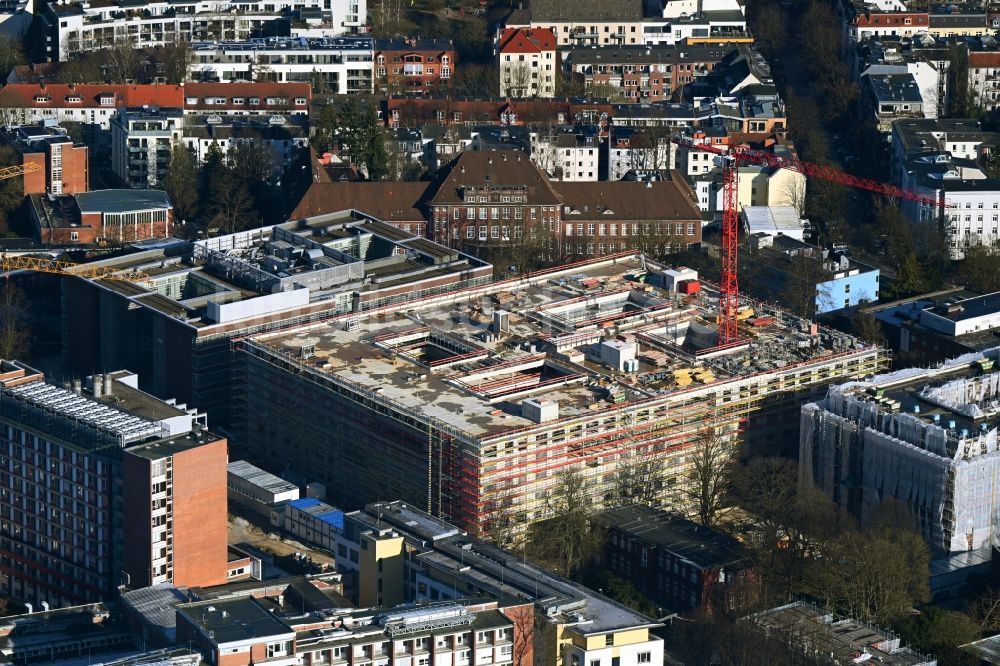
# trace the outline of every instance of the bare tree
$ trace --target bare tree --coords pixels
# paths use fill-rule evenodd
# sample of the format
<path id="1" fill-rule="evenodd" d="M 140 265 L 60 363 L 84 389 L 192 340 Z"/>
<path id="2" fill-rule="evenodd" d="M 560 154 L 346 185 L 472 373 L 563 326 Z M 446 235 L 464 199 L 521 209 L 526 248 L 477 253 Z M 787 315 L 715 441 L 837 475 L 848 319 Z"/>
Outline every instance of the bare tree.
<path id="1" fill-rule="evenodd" d="M 257 220 L 255 216 L 253 199 L 243 184 L 227 177 L 227 186 L 214 188 L 214 194 L 209 209 L 210 217 L 210 227 L 219 229 L 224 233 L 234 233 L 238 231 L 256 226 Z"/>
<path id="2" fill-rule="evenodd" d="M 699 433 L 693 446 L 691 469 L 688 475 L 686 487 L 682 491 L 687 500 L 690 512 L 697 516 L 698 522 L 710 528 L 731 508 L 730 487 L 734 453 L 732 441 L 713 428 L 707 428 Z"/>
<path id="3" fill-rule="evenodd" d="M 610 497 L 606 503 L 609 506 L 625 506 L 638 503 L 650 506 L 656 506 L 663 483 L 663 468 L 656 451 L 651 447 L 628 454 L 620 460 L 616 468 L 615 480 Z"/>
<path id="4" fill-rule="evenodd" d="M 13 360 L 24 358 L 30 350 L 31 335 L 30 328 L 27 324 L 26 305 L 26 298 L 24 292 L 11 282 L 9 278 L 5 278 L 3 285 L 0 289 L 0 359 Z"/>
<path id="5" fill-rule="evenodd" d="M 795 209 L 800 218 L 804 215 L 805 211 L 807 182 L 805 177 L 800 177 L 796 174 L 792 177 L 786 179 L 786 182 L 782 189 L 780 205 L 789 206 Z"/>
<path id="6" fill-rule="evenodd" d="M 518 520 L 516 509 L 516 489 L 513 484 L 505 482 L 496 484 L 486 494 L 483 511 L 484 517 L 480 534 L 481 538 L 499 547 L 512 550 L 521 530 L 522 522 Z"/>
<path id="7" fill-rule="evenodd" d="M 137 49 L 135 39 L 128 37 L 120 37 L 109 44 L 104 50 L 108 75 L 114 83 L 123 84 L 134 82 L 137 78 L 141 67 L 140 56 L 141 52 Z"/>
<path id="8" fill-rule="evenodd" d="M 593 511 L 592 497 L 584 477 L 578 470 L 566 469 L 559 474 L 555 486 L 545 492 L 545 512 L 548 518 L 532 525 L 530 533 L 531 542 L 535 555 L 552 566 L 563 575 L 571 575 L 583 564 L 596 554 L 603 541 L 600 530 L 590 524 Z"/>
<path id="9" fill-rule="evenodd" d="M 1000 589 L 991 586 L 985 593 L 970 604 L 969 612 L 971 616 L 979 625 L 983 634 L 993 634 L 1000 630 Z"/>
<path id="10" fill-rule="evenodd" d="M 503 85 L 501 93 L 514 98 L 523 98 L 532 96 L 531 83 L 531 73 L 526 63 L 517 62 L 509 65 L 503 68 Z"/>
<path id="11" fill-rule="evenodd" d="M 177 41 L 163 46 L 159 53 L 159 61 L 163 69 L 163 75 L 167 83 L 173 85 L 178 85 L 187 79 L 189 69 L 193 61 L 194 56 L 189 42 L 182 38 Z"/>

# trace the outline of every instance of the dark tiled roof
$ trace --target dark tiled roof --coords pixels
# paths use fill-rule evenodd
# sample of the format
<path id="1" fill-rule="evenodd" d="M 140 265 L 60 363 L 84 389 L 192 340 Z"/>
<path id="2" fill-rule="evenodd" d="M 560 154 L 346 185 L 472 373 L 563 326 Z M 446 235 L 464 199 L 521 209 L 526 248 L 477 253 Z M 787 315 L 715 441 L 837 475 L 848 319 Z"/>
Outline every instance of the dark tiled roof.
<path id="1" fill-rule="evenodd" d="M 558 182 L 552 184 L 563 199 L 563 219 L 568 222 L 576 220 L 598 220 L 700 221 L 701 214 L 694 202 L 693 194 L 675 171 L 671 180 L 646 182 L 630 181 L 590 182 Z M 565 207 L 569 207 L 573 211 L 567 214 Z"/>
<path id="2" fill-rule="evenodd" d="M 291 219 L 298 219 L 350 209 L 354 209 L 388 222 L 424 222 L 425 217 L 419 206 L 428 184 L 424 182 L 337 182 L 313 183 L 290 216 Z"/>
<path id="3" fill-rule="evenodd" d="M 461 193 L 464 188 L 472 186 L 481 187 L 488 184 L 495 186 L 526 186 L 528 190 L 528 201 L 533 204 L 544 205 L 559 204 L 560 200 L 542 171 L 529 159 L 528 155 L 518 151 L 489 152 L 465 151 L 442 170 L 444 174 L 432 186 L 433 195 L 429 199 L 432 204 L 463 204 Z"/>
<path id="4" fill-rule="evenodd" d="M 597 520 L 613 529 L 626 533 L 641 542 L 671 553 L 701 567 L 723 566 L 747 561 L 747 553 L 738 541 L 721 532 L 640 504 L 601 511 Z"/>
<path id="5" fill-rule="evenodd" d="M 588 23 L 599 22 L 639 22 L 643 16 L 643 0 L 531 0 L 531 18 L 533 23 L 558 22 Z"/>

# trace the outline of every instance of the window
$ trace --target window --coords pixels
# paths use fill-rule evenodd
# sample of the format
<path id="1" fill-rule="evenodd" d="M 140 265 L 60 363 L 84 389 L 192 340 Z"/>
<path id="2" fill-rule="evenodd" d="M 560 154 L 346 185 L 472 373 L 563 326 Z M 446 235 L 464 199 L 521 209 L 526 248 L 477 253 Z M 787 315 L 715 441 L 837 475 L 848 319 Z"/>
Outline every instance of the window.
<path id="1" fill-rule="evenodd" d="M 460 218 L 460 209 L 456 208 L 452 210 L 454 211 L 452 216 L 454 220 L 459 220 Z"/>
<path id="2" fill-rule="evenodd" d="M 499 219 L 499 208 L 493 207 L 490 212 L 490 217 L 494 220 Z"/>
<path id="3" fill-rule="evenodd" d="M 483 208 L 479 208 L 479 219 L 482 220 L 486 220 L 487 218 L 487 210 L 484 206 Z"/>
<path id="4" fill-rule="evenodd" d="M 637 654 L 637 663 L 651 663 L 651 652 L 642 652 Z"/>
<path id="5" fill-rule="evenodd" d="M 271 643 L 266 645 L 266 656 L 268 659 L 286 655 L 288 651 L 288 642 L 279 642 L 277 643 Z"/>
<path id="6" fill-rule="evenodd" d="M 495 240 L 499 238 L 500 231 L 499 233 L 500 226 L 492 226 L 491 229 L 491 238 Z"/>
<path id="7" fill-rule="evenodd" d="M 232 100 L 233 105 L 244 105 L 245 101 L 245 99 L 241 97 L 234 97 Z"/>
<path id="8" fill-rule="evenodd" d="M 479 240 L 483 241 L 487 240 L 488 226 L 479 226 Z"/>
<path id="9" fill-rule="evenodd" d="M 475 227 L 471 225 L 466 228 L 466 238 L 469 239 L 473 239 L 475 235 Z"/>
<path id="10" fill-rule="evenodd" d="M 614 642 L 614 635 L 612 634 L 607 634 L 605 638 L 605 645 L 608 646 L 613 646 Z"/>

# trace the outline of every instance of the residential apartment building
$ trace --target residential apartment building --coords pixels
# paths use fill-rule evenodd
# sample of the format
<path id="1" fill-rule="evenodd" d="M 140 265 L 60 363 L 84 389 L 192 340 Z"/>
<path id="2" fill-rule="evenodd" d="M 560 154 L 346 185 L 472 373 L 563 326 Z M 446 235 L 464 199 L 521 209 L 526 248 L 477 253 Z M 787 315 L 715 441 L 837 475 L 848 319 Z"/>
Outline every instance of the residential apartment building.
<path id="1" fill-rule="evenodd" d="M 607 92 L 610 87 L 623 101 L 640 103 L 672 100 L 676 92 L 692 81 L 696 77 L 706 75 L 732 51 L 732 47 L 681 43 L 676 45 L 651 47 L 642 46 L 610 47 L 595 49 L 574 49 L 567 52 L 565 58 L 574 77 L 588 87 Z"/>
<path id="2" fill-rule="evenodd" d="M 389 128 L 434 125 L 456 126 L 469 125 L 531 126 L 537 124 L 552 125 L 607 123 L 613 107 L 610 103 L 600 101 L 569 99 L 533 99 L 471 100 L 448 98 L 405 98 L 391 97 L 387 99 L 383 115 Z"/>
<path id="3" fill-rule="evenodd" d="M 823 249 L 787 235 L 759 232 L 749 238 L 754 260 L 752 270 L 756 271 L 749 290 L 757 299 L 783 301 L 787 306 L 809 315 L 821 315 L 878 301 L 880 291 L 880 269 L 852 259 L 847 253 Z M 796 293 L 796 282 L 809 285 L 795 303 Z"/>
<path id="4" fill-rule="evenodd" d="M 202 116 L 185 115 L 182 121 L 183 125 L 179 142 L 190 150 L 198 163 L 204 162 L 213 146 L 218 147 L 231 161 L 233 153 L 242 145 L 253 145 L 259 147 L 269 177 L 275 182 L 295 163 L 301 159 L 309 144 L 309 127 L 307 117 L 300 115 L 241 116 L 210 113 Z"/>
<path id="5" fill-rule="evenodd" d="M 845 26 L 847 36 L 851 43 L 857 43 L 870 38 L 890 37 L 911 38 L 919 32 L 928 32 L 930 25 L 929 15 L 925 12 L 884 11 L 868 7 L 861 7 L 862 3 L 858 2 L 850 11 Z"/>
<path id="6" fill-rule="evenodd" d="M 799 209 L 804 205 L 807 185 L 806 178 L 796 171 L 753 165 L 739 167 L 739 180 L 736 199 L 741 210 L 749 206 L 789 206 Z M 715 156 L 709 152 L 690 149 L 679 145 L 676 150 L 676 165 L 678 170 L 688 175 L 699 208 L 707 219 L 720 218 L 723 209 L 722 171 L 715 161 Z M 700 127 L 694 129 L 691 135 L 696 142 L 709 144 L 715 147 L 724 147 L 731 142 L 743 144 L 795 158 L 794 146 L 778 140 L 776 136 L 763 133 L 732 133 Z"/>
<path id="7" fill-rule="evenodd" d="M 168 172 L 172 148 L 182 137 L 183 117 L 180 109 L 162 109 L 144 108 L 140 109 L 120 109 L 111 121 L 111 158 L 113 172 L 122 184 L 128 187 L 142 189 L 162 187 Z"/>
<path id="8" fill-rule="evenodd" d="M 517 98 L 534 97 L 553 98 L 556 93 L 556 82 L 560 74 L 560 68 L 555 35 L 552 30 L 545 28 L 504 28 L 500 35 L 498 49 L 500 88 L 500 96 Z"/>
<path id="9" fill-rule="evenodd" d="M 879 320 L 886 345 L 893 351 L 893 362 L 896 367 L 923 366 L 941 363 L 948 359 L 975 352 L 981 352 L 996 345 L 997 331 L 1000 327 L 1000 293 L 982 294 L 968 289 L 952 289 L 864 309 Z"/>
<path id="10" fill-rule="evenodd" d="M 610 181 L 623 180 L 630 171 L 636 174 L 645 174 L 668 171 L 675 168 L 675 154 L 669 133 L 655 128 L 642 128 L 612 125 L 606 145 L 607 153 L 607 170 L 606 179 Z"/>
<path id="11" fill-rule="evenodd" d="M 643 6 L 641 0 L 625 0 L 621 2 L 609 3 L 598 0 L 586 0 L 569 2 L 565 0 L 540 0 L 532 4 L 529 10 L 522 9 L 514 11 L 505 22 L 505 29 L 549 29 L 555 36 L 558 48 L 572 46 L 581 47 L 635 45 L 643 44 Z"/>
<path id="12" fill-rule="evenodd" d="M 663 608 L 682 613 L 695 611 L 708 613 L 726 608 L 742 607 L 757 598 L 758 583 L 750 555 L 743 545 L 723 532 L 644 505 L 635 505 L 602 510 L 593 520 L 605 530 L 600 562 L 604 569 L 632 583 L 644 596 Z"/>
<path id="13" fill-rule="evenodd" d="M 183 111 L 185 115 L 254 116 L 308 116 L 312 99 L 312 85 L 308 82 L 287 82 L 283 83 L 261 82 L 244 82 L 210 83 L 190 81 L 183 86 Z M 177 105 L 158 104 L 159 107 Z"/>
<path id="14" fill-rule="evenodd" d="M 5 125 L 15 125 L 37 123 L 45 121 L 81 123 L 88 139 L 98 140 L 101 131 L 109 132 L 111 119 L 119 108 L 150 106 L 177 108 L 181 107 L 183 92 L 181 86 L 157 85 L 113 85 L 12 83 L 4 86 L 0 91 L 0 115 Z"/>
<path id="15" fill-rule="evenodd" d="M 440 93 L 449 89 L 455 73 L 456 58 L 453 43 L 449 40 L 405 38 L 376 40 L 374 56 L 374 91 L 381 95 L 404 94 L 425 94 Z"/>
<path id="16" fill-rule="evenodd" d="M 289 0 L 279 4 L 265 0 L 200 0 L 182 5 L 165 1 L 144 2 L 140 8 L 128 2 L 116 0 L 108 3 L 68 2 L 45 3 L 40 16 L 47 33 L 49 60 L 64 61 L 74 54 L 104 48 L 117 39 L 127 39 L 138 49 L 167 45 L 178 42 L 221 41 L 244 41 L 272 29 L 278 19 L 290 20 L 303 12 L 319 12 L 319 25 L 327 34 L 340 35 L 362 32 L 365 26 L 367 9 L 365 0 Z"/>
<path id="17" fill-rule="evenodd" d="M 553 180 L 570 181 L 596 181 L 600 179 L 600 171 L 606 136 L 602 136 L 599 126 L 578 126 L 572 127 L 553 128 L 548 131 L 539 130 L 531 133 L 530 153 L 532 161 L 545 171 Z"/>
<path id="18" fill-rule="evenodd" d="M 483 663 L 492 663 L 497 657 L 496 646 L 510 643 L 510 649 L 500 649 L 501 660 L 516 666 L 526 666 L 550 659 L 547 655 L 560 655 L 562 663 L 582 666 L 588 664 L 634 666 L 663 660 L 663 640 L 649 631 L 663 625 L 578 584 L 559 578 L 510 552 L 496 548 L 449 523 L 400 501 L 375 503 L 345 515 L 344 528 L 338 535 L 337 565 L 345 578 L 345 589 L 360 605 L 371 605 L 380 597 L 418 604 L 407 619 L 414 624 L 427 616 L 426 607 L 448 609 L 460 598 L 494 600 L 506 629 L 487 630 L 486 636 L 468 634 L 466 641 L 449 640 L 451 619 L 456 610 L 443 614 L 442 637 L 424 644 L 423 648 L 450 661 L 452 652 L 468 647 L 484 648 Z M 464 655 L 448 663 L 465 664 Z M 397 611 L 389 610 L 384 616 L 389 621 Z"/>
<path id="19" fill-rule="evenodd" d="M 872 123 L 879 133 L 887 134 L 891 132 L 893 122 L 901 119 L 925 117 L 923 100 L 920 88 L 912 74 L 878 74 L 870 73 L 862 76 L 862 122 Z M 931 107 L 936 114 L 936 104 Z"/>
<path id="20" fill-rule="evenodd" d="M 0 407 L 3 432 L 0 443 L 0 553 L 5 575 L 4 595 L 42 607 L 42 601 L 52 607 L 90 602 L 111 597 L 119 586 L 142 587 L 165 582 L 181 585 L 211 585 L 226 582 L 226 518 L 225 489 L 226 441 L 205 430 L 205 417 L 195 410 L 160 401 L 138 390 L 136 376 L 125 371 L 89 377 L 86 391 L 77 379 L 67 389 L 47 382 L 42 374 L 18 362 L 0 362 Z"/>
<path id="21" fill-rule="evenodd" d="M 173 225 L 173 208 L 168 196 L 161 190 L 139 190 L 108 189 L 56 197 L 38 194 L 30 196 L 30 212 L 39 242 L 47 244 L 87 244 L 110 243 L 123 245 L 137 241 L 170 237 Z"/>
<path id="22" fill-rule="evenodd" d="M 364 37 L 319 38 L 305 37 L 270 37 L 249 39 L 245 41 L 200 41 L 192 44 L 193 61 L 188 70 L 191 79 L 206 82 L 221 82 L 244 81 L 281 83 L 294 82 L 309 82 L 314 89 L 329 94 L 360 94 L 373 92 L 374 39 Z"/>
<path id="23" fill-rule="evenodd" d="M 974 97 L 974 103 L 981 112 L 990 112 L 1000 107 L 1000 50 L 984 51 L 976 51 L 970 50 L 967 56 L 968 88 Z"/>
<path id="24" fill-rule="evenodd" d="M 710 0 L 698 3 L 675 1 L 645 6 L 641 1 L 618 2 L 609 4 L 591 0 L 580 2 L 569 0 L 545 0 L 531 5 L 530 9 L 520 9 L 513 12 L 506 21 L 505 28 L 548 28 L 555 34 L 558 47 L 624 46 L 633 45 L 659 46 L 676 44 L 686 40 L 691 44 L 752 43 L 754 39 L 747 29 L 743 6 L 732 0 Z"/>
<path id="25" fill-rule="evenodd" d="M 902 186 L 917 191 L 929 199 L 924 202 L 901 202 L 901 210 L 914 222 L 942 226 L 946 242 L 953 258 L 961 258 L 966 248 L 973 245 L 993 245 L 1000 240 L 1000 181 L 988 178 L 979 160 L 993 147 L 1000 144 L 1000 138 L 995 133 L 984 132 L 977 120 L 955 119 L 900 120 L 892 123 L 892 178 Z"/>
<path id="26" fill-rule="evenodd" d="M 176 606 L 178 642 L 189 641 L 203 651 L 213 663 L 229 666 L 247 666 L 264 661 L 282 666 L 300 666 L 323 663 L 354 665 L 375 661 L 394 666 L 424 663 L 438 663 L 530 666 L 530 660 L 514 656 L 515 646 L 530 645 L 534 632 L 533 627 L 520 628 L 495 602 L 474 602 L 426 604 L 408 607 L 388 607 L 365 611 L 322 611 L 299 617 L 286 613 L 275 613 L 255 597 L 246 596 L 228 599 L 215 599 Z M 250 636 L 244 634 L 246 627 L 254 628 Z"/>
<path id="27" fill-rule="evenodd" d="M 50 120 L 44 120 L 37 123 L 6 127 L 2 133 L 2 140 L 17 151 L 19 163 L 23 165 L 31 164 L 39 168 L 23 174 L 23 196 L 29 196 L 34 194 L 53 195 L 81 193 L 89 190 L 89 148 L 85 145 L 77 145 L 64 129 Z"/>
<path id="28" fill-rule="evenodd" d="M 801 407 L 800 476 L 827 494 L 846 512 L 865 524 L 888 499 L 904 504 L 916 521 L 916 527 L 937 554 L 964 553 L 982 548 L 989 550 L 997 526 L 998 500 L 994 482 L 1000 463 L 997 447 L 997 398 L 1000 385 L 996 348 L 981 353 L 965 355 L 932 368 L 903 370 L 832 388 L 824 399 Z"/>

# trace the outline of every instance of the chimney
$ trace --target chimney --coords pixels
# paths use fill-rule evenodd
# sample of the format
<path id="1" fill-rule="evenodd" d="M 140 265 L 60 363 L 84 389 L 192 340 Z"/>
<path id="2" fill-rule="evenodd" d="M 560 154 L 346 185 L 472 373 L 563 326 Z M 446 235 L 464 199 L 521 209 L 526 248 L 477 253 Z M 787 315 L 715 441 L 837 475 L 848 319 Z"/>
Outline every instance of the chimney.
<path id="1" fill-rule="evenodd" d="M 105 374 L 103 378 L 103 389 L 102 394 L 107 397 L 111 395 L 113 390 L 113 377 L 109 374 Z"/>
<path id="2" fill-rule="evenodd" d="M 82 382 L 78 379 L 74 379 L 72 382 L 72 389 L 75 394 L 80 395 L 82 392 Z"/>
<path id="3" fill-rule="evenodd" d="M 103 375 L 99 374 L 95 374 L 92 378 L 92 395 L 94 399 L 100 399 L 102 396 L 102 390 L 103 386 L 102 383 Z"/>

